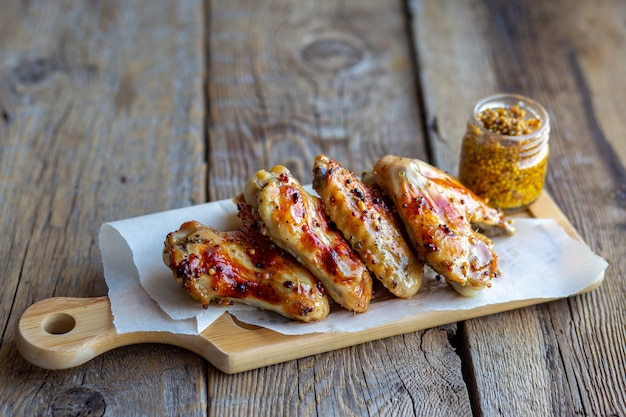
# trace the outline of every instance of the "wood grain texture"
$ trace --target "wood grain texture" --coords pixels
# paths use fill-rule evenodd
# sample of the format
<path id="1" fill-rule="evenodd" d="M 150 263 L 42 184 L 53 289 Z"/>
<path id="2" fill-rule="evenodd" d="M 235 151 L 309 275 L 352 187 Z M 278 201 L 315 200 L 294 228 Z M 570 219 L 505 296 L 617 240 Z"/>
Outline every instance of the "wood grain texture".
<path id="1" fill-rule="evenodd" d="M 489 9 L 479 2 L 471 0 L 460 3 L 426 1 L 408 1 L 408 9 L 412 23 L 411 28 L 415 45 L 418 73 L 424 106 L 425 125 L 431 161 L 436 166 L 454 175 L 457 175 L 461 140 L 474 104 L 480 99 L 499 91 L 496 82 L 496 75 L 487 49 L 492 42 L 487 33 L 488 25 L 477 23 L 485 21 Z"/>
<path id="2" fill-rule="evenodd" d="M 50 372 L 30 365 L 17 352 L 14 341 L 17 319 L 30 304 L 55 295 L 85 297 L 107 294 L 96 240 L 101 222 L 204 201 L 203 100 L 202 9 L 201 2 L 164 2 L 158 7 L 118 1 L 94 2 L 4 1 L 0 20 L 0 223 L 3 237 L 0 241 L 2 288 L 0 295 L 1 344 L 0 349 L 0 415 L 60 415 L 72 410 L 97 415 L 105 409 L 107 415 L 143 414 L 154 407 L 168 414 L 202 415 L 206 393 L 203 360 L 185 350 L 153 345 L 138 350 L 118 349 L 84 366 L 66 371 Z"/>
<path id="3" fill-rule="evenodd" d="M 210 412 L 219 415 L 264 416 L 287 415 L 353 416 L 372 415 L 470 415 L 469 400 L 464 383 L 457 377 L 456 372 L 460 365 L 459 358 L 449 344 L 448 335 L 453 334 L 455 329 L 453 325 L 363 344 L 358 346 L 252 371 L 242 375 L 210 374 L 209 384 L 212 390 L 209 398 L 214 398 Z M 244 401 L 225 401 L 241 391 L 248 392 L 248 399 Z"/>
<path id="4" fill-rule="evenodd" d="M 626 93 L 626 8 L 620 0 L 535 2 L 488 0 L 445 2 L 433 0 L 381 1 L 269 1 L 183 0 L 176 2 L 3 0 L 0 16 L 0 266 L 0 415 L 453 415 L 626 415 L 626 294 L 624 290 L 626 213 L 626 143 L 622 135 Z M 106 294 L 96 237 L 102 222 L 236 195 L 255 171 L 281 162 L 305 182 L 309 181 L 313 155 L 325 151 L 359 173 L 385 152 L 427 158 L 445 170 L 456 172 L 459 145 L 469 111 L 476 99 L 500 91 L 518 92 L 535 98 L 547 107 L 553 120 L 552 154 L 546 188 L 591 248 L 611 262 L 602 288 L 571 299 L 381 340 L 235 375 L 224 375 L 187 350 L 154 344 L 117 349 L 75 369 L 49 372 L 28 364 L 17 352 L 14 342 L 17 319 L 31 303 L 53 296 L 95 297 Z"/>
<path id="5" fill-rule="evenodd" d="M 626 413 L 624 359 L 626 294 L 623 290 L 626 265 L 624 253 L 626 209 L 623 196 L 626 184 L 624 151 L 621 118 L 626 90 L 624 83 L 616 81 L 625 71 L 624 48 L 626 25 L 624 4 L 614 1 L 564 3 L 475 1 L 456 4 L 453 11 L 442 2 L 412 1 L 414 36 L 419 53 L 422 81 L 430 75 L 432 83 L 423 83 L 426 114 L 466 114 L 473 104 L 469 98 L 502 91 L 517 92 L 535 98 L 548 108 L 552 121 L 551 153 L 547 187 L 580 234 L 596 252 L 611 263 L 604 284 L 597 291 L 567 300 L 469 321 L 461 324 L 468 368 L 473 372 L 472 407 L 484 415 L 621 415 Z M 435 161 L 453 171 L 457 162 L 448 154 L 457 155 L 463 130 L 462 121 L 452 116 L 447 128 L 437 116 L 439 130 L 451 141 L 443 143 L 435 133 L 430 135 Z M 442 65 L 451 59 L 453 45 L 466 45 L 463 76 L 460 80 L 458 67 Z M 459 97 L 450 99 L 449 91 L 458 92 Z M 480 80 L 478 85 L 467 80 Z"/>
<path id="6" fill-rule="evenodd" d="M 426 158 L 423 137 L 404 9 L 402 2 L 354 1 L 325 1 L 303 2 L 273 1 L 259 3 L 217 0 L 210 5 L 208 73 L 209 141 L 209 199 L 221 199 L 236 195 L 255 171 L 277 164 L 285 165 L 304 183 L 310 182 L 312 162 L 316 153 L 327 153 L 355 172 L 370 169 L 376 159 L 388 153 Z M 399 362 L 393 353 L 378 350 L 381 345 L 371 343 L 232 376 L 209 372 L 209 414 L 220 415 L 274 415 L 277 406 L 279 415 L 359 415 L 368 414 L 405 415 L 420 414 L 426 406 L 432 415 L 469 415 L 471 411 L 459 364 L 447 338 L 438 339 L 432 351 L 436 361 L 410 358 Z M 384 388 L 371 381 L 374 375 L 383 380 L 396 380 L 407 373 L 411 376 L 409 385 L 381 395 Z M 433 389 L 441 399 L 440 407 L 432 408 L 416 399 L 430 394 Z M 447 381 L 441 378 L 433 366 L 438 360 L 451 366 Z M 388 346 L 403 345 L 403 336 L 387 339 Z"/>
<path id="7" fill-rule="evenodd" d="M 218 0 L 211 4 L 209 59 L 210 140 L 209 181 L 212 199 L 228 198 L 243 190 L 243 186 L 257 169 L 267 169 L 276 164 L 286 165 L 304 183 L 310 183 L 312 162 L 317 153 L 327 153 L 357 172 L 371 168 L 375 160 L 386 153 L 425 157 L 410 54 L 410 46 L 406 36 L 404 15 L 401 3 L 315 1 L 304 3 L 273 1 L 254 6 L 247 2 Z"/>

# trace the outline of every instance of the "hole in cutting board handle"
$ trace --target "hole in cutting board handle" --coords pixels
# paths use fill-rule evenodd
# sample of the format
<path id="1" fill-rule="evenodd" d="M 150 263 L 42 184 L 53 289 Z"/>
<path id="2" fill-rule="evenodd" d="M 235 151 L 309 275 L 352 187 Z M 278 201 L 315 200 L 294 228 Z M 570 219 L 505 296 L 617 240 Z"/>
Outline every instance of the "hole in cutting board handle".
<path id="1" fill-rule="evenodd" d="M 75 318 L 66 313 L 54 313 L 56 314 L 51 314 L 46 317 L 43 323 L 43 328 L 47 333 L 54 334 L 65 334 L 73 330 L 76 324 Z"/>

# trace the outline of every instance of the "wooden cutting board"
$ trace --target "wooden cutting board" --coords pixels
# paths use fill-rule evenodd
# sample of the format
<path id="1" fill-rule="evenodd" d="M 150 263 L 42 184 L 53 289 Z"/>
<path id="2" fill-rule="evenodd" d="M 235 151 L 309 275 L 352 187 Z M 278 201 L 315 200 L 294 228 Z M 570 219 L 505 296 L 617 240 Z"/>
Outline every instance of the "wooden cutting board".
<path id="1" fill-rule="evenodd" d="M 31 363 L 47 369 L 63 369 L 80 365 L 105 352 L 121 346 L 143 343 L 162 343 L 176 345 L 190 350 L 200 355 L 225 373 L 236 373 L 387 337 L 528 306 L 549 301 L 545 299 L 530 299 L 460 311 L 435 311 L 410 317 L 385 325 L 359 332 L 345 333 L 320 333 L 294 336 L 281 334 L 267 329 L 239 322 L 227 312 L 199 335 L 184 335 L 165 332 L 138 332 L 118 334 L 114 326 L 109 299 L 105 296 L 87 299 L 58 297 L 43 300 L 33 305 L 26 310 L 19 321 L 16 342 L 18 350 Z M 529 209 L 513 217 L 553 218 L 574 238 L 582 242 L 581 238 L 548 194 L 544 193 Z M 601 284 L 605 274 L 600 274 L 582 293 L 593 290 Z"/>

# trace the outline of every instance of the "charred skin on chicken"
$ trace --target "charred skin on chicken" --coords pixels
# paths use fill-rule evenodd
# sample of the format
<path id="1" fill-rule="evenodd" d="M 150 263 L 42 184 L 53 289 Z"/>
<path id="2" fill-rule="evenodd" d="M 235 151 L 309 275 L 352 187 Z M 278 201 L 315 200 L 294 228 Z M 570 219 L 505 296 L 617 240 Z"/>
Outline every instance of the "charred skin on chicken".
<path id="1" fill-rule="evenodd" d="M 324 203 L 325 212 L 358 254 L 369 270 L 391 293 L 398 297 L 405 298 L 415 295 L 421 286 L 423 273 L 423 264 L 417 259 L 410 246 L 404 238 L 400 221 L 394 213 L 390 202 L 379 187 L 365 185 L 350 171 L 341 166 L 338 162 L 324 155 L 318 155 L 315 159 L 313 169 L 313 186 Z"/>
<path id="2" fill-rule="evenodd" d="M 419 258 L 445 278 L 450 285 L 463 295 L 473 296 L 476 290 L 491 286 L 491 279 L 499 275 L 498 258 L 493 248 L 493 242 L 485 235 L 476 231 L 473 226 L 479 226 L 484 229 L 499 230 L 511 235 L 514 231 L 512 222 L 506 219 L 501 211 L 491 208 L 481 199 L 448 174 L 420 160 L 388 155 L 377 161 L 374 167 L 373 177 L 394 203 L 408 231 Z"/>
<path id="3" fill-rule="evenodd" d="M 274 243 L 293 255 L 300 263 L 306 267 L 321 281 L 330 297 L 346 309 L 356 312 L 364 312 L 370 303 L 372 295 L 372 279 L 368 270 L 338 231 L 334 229 L 325 214 L 321 199 L 308 193 L 292 175 L 288 169 L 282 166 L 275 166 L 270 172 L 263 170 L 256 173 L 246 186 L 244 194 L 247 203 L 253 207 L 257 216 L 262 222 L 264 232 Z"/>
<path id="4" fill-rule="evenodd" d="M 252 214 L 249 206 L 240 198 L 235 199 L 242 222 L 241 228 L 235 231 L 221 232 L 195 221 L 190 221 L 181 225 L 180 229 L 167 235 L 163 255 L 164 263 L 172 270 L 175 277 L 195 300 L 200 301 L 205 308 L 212 302 L 224 305 L 239 302 L 276 312 L 288 318 L 305 322 L 320 320 L 326 317 L 330 310 L 329 300 L 321 283 L 305 268 L 290 255 L 274 244 L 262 234 L 258 223 Z"/>

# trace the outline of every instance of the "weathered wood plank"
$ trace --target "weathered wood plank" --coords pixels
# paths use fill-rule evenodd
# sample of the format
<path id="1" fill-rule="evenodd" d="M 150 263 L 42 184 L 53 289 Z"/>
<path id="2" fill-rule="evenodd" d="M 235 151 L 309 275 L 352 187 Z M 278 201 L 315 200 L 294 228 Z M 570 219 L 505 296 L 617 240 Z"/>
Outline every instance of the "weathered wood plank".
<path id="1" fill-rule="evenodd" d="M 12 342 L 17 318 L 29 304 L 51 295 L 94 296 L 106 293 L 95 237 L 101 222 L 205 200 L 202 77 L 203 10 L 198 1 L 142 5 L 121 2 L 4 2 L 0 24 L 0 211 L 3 289 L 0 293 L 0 359 L 0 415 L 55 415 L 83 410 L 93 414 L 193 414 L 256 415 L 471 414 L 459 359 L 448 340 L 456 331 L 454 326 L 413 333 L 230 377 L 209 368 L 208 393 L 204 361 L 182 349 L 153 345 L 118 349 L 74 370 L 50 372 L 31 367 L 18 355 Z M 611 415 L 624 413 L 625 296 L 620 280 L 626 273 L 623 246 L 625 215 L 624 171 L 626 148 L 620 134 L 624 102 L 624 6 L 616 2 L 581 2 L 578 7 L 557 3 L 529 6 L 521 2 L 449 4 L 411 1 L 423 102 L 434 161 L 445 169 L 456 170 L 458 146 L 470 106 L 479 97 L 503 89 L 523 92 L 546 104 L 554 118 L 554 145 L 547 187 L 591 246 L 612 263 L 604 285 L 596 292 L 569 300 L 461 323 L 461 349 L 474 379 L 469 381 L 474 409 L 481 414 Z M 216 1 L 209 5 L 209 198 L 227 198 L 237 193 L 254 170 L 283 162 L 306 182 L 314 153 L 327 152 L 357 171 L 368 168 L 377 157 L 387 152 L 426 157 L 401 4 L 373 2 L 271 2 L 262 4 Z"/>
<path id="2" fill-rule="evenodd" d="M 312 160 L 317 153 L 326 152 L 355 171 L 369 168 L 380 155 L 391 152 L 424 157 L 410 56 L 401 4 L 353 4 L 349 2 L 312 2 L 305 4 L 275 1 L 253 6 L 240 2 L 215 1 L 211 6 L 209 74 L 209 107 L 211 111 L 210 135 L 211 147 L 209 178 L 213 198 L 225 198 L 241 191 L 252 172 L 279 163 L 286 165 L 304 182 L 310 182 Z"/>
<path id="3" fill-rule="evenodd" d="M 168 415 L 203 415 L 206 396 L 204 361 L 184 350 L 156 345 L 121 349 L 104 355 L 77 369 L 49 372 L 30 365 L 17 353 L 13 340 L 18 317 L 32 303 L 51 296 L 89 297 L 107 294 L 96 239 L 102 222 L 205 201 L 203 67 L 203 17 L 201 1 L 142 3 L 119 1 L 93 2 L 3 1 L 0 25 L 0 222 L 2 229 L 0 270 L 3 284 L 0 299 L 1 346 L 0 351 L 0 415 L 58 415 L 69 410 L 82 410 L 97 415 L 150 415 L 155 410 Z"/>
<path id="4" fill-rule="evenodd" d="M 448 340 L 456 331 L 456 326 L 450 325 L 367 343 L 348 349 L 344 349 L 234 375 L 210 372 L 209 383 L 210 413 L 223 415 L 259 416 L 286 415 L 354 416 L 367 415 L 440 415 L 444 413 L 458 415 L 471 415 L 469 400 L 465 384 L 458 374 L 461 365 L 460 360 Z"/>
<path id="5" fill-rule="evenodd" d="M 426 115 L 438 126 L 430 136 L 435 162 L 454 173 L 458 162 L 458 151 L 465 121 L 475 99 L 501 91 L 517 92 L 535 98 L 547 107 L 552 118 L 551 156 L 547 188 L 592 249 L 611 263 L 602 287 L 595 292 L 566 300 L 462 323 L 466 359 L 475 379 L 474 408 L 484 415 L 620 415 L 626 412 L 624 360 L 626 298 L 620 278 L 625 275 L 624 239 L 626 208 L 623 195 L 626 183 L 622 119 L 626 90 L 620 75 L 626 70 L 624 4 L 616 1 L 580 1 L 574 6 L 561 2 L 538 3 L 486 1 L 470 1 L 451 5 L 445 2 L 411 1 Z"/>
<path id="6" fill-rule="evenodd" d="M 245 183 L 256 170 L 269 168 L 275 164 L 286 164 L 303 183 L 311 182 L 312 160 L 317 153 L 325 152 L 356 172 L 371 168 L 375 160 L 387 153 L 426 158 L 403 3 L 399 2 L 357 1 L 333 1 L 293 2 L 279 0 L 260 3 L 216 0 L 210 6 L 209 39 L 208 106 L 210 110 L 209 139 L 209 186 L 211 199 L 231 197 L 242 191 Z M 403 415 L 422 414 L 427 408 L 430 415 L 471 415 L 471 409 L 458 358 L 448 340 L 446 330 L 437 329 L 384 340 L 235 375 L 209 372 L 209 413 L 217 415 Z"/>

